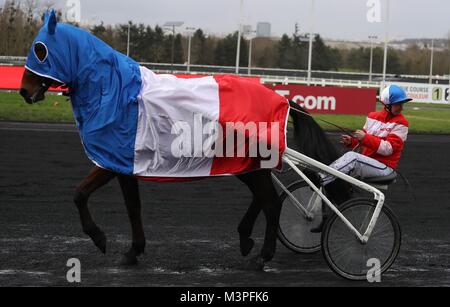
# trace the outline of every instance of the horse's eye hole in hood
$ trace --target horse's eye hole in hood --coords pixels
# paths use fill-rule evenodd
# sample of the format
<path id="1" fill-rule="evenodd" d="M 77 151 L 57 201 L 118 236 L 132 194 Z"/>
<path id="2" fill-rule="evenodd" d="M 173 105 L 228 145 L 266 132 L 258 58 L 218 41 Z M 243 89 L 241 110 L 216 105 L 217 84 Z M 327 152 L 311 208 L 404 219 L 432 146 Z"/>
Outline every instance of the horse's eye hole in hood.
<path id="1" fill-rule="evenodd" d="M 37 58 L 40 62 L 44 62 L 46 59 L 48 55 L 48 50 L 45 44 L 41 42 L 37 42 L 34 46 L 34 52 Z"/>

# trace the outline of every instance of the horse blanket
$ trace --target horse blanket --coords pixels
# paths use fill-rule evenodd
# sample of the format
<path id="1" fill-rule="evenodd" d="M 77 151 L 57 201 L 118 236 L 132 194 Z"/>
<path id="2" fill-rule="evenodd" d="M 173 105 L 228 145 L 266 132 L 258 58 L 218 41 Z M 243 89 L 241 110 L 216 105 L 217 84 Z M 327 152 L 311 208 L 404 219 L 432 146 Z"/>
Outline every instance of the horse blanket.
<path id="1" fill-rule="evenodd" d="M 190 178 L 244 173 L 259 168 L 278 168 L 286 147 L 286 128 L 289 106 L 287 100 L 260 84 L 238 77 L 229 75 L 188 79 L 182 79 L 172 75 L 158 75 L 115 50 L 88 32 L 70 25 L 58 23 L 54 12 L 46 14 L 45 22 L 34 42 L 27 59 L 26 68 L 36 74 L 68 85 L 71 89 L 71 103 L 83 146 L 89 159 L 98 166 L 122 174 L 156 178 Z M 45 59 L 38 58 L 35 51 L 36 44 L 44 45 L 47 52 Z"/>

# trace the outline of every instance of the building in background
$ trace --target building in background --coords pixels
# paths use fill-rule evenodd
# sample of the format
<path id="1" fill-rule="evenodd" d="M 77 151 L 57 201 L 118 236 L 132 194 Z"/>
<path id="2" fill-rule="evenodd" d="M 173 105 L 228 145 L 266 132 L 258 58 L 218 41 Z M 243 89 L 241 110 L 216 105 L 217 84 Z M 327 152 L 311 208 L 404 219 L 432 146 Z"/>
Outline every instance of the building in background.
<path id="1" fill-rule="evenodd" d="M 271 35 L 271 24 L 267 22 L 258 22 L 257 25 L 257 29 L 256 31 L 257 37 L 270 37 Z"/>

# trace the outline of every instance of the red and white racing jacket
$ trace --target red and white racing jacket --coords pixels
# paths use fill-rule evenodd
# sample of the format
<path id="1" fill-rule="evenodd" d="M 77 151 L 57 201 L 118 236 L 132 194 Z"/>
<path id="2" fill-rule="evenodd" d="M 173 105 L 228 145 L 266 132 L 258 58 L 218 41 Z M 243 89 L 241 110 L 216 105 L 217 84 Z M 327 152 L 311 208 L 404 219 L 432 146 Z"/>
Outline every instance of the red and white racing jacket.
<path id="1" fill-rule="evenodd" d="M 390 167 L 395 170 L 396 169 L 404 147 L 404 143 L 407 138 L 409 124 L 405 117 L 401 114 L 394 116 L 384 109 L 382 111 L 370 113 L 367 118 L 363 130 L 367 133 L 360 143 L 363 147 L 362 154 L 372 158 Z M 356 146 L 356 141 L 353 139 L 352 145 Z"/>

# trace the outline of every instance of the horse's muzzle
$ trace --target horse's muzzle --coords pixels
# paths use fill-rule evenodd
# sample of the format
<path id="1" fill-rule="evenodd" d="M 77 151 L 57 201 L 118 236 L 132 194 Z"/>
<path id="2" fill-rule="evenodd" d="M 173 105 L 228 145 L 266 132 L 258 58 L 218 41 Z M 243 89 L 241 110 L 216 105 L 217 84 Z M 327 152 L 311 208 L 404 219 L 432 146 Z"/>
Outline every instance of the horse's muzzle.
<path id="1" fill-rule="evenodd" d="M 30 96 L 29 95 L 27 90 L 23 88 L 21 88 L 19 92 L 20 94 L 28 104 L 32 104 L 33 102 Z"/>
<path id="2" fill-rule="evenodd" d="M 45 91 L 48 89 L 44 87 L 40 87 L 37 91 L 37 92 L 32 95 L 30 95 L 26 89 L 22 88 L 19 92 L 20 94 L 28 104 L 32 104 L 36 103 L 45 99 Z"/>

